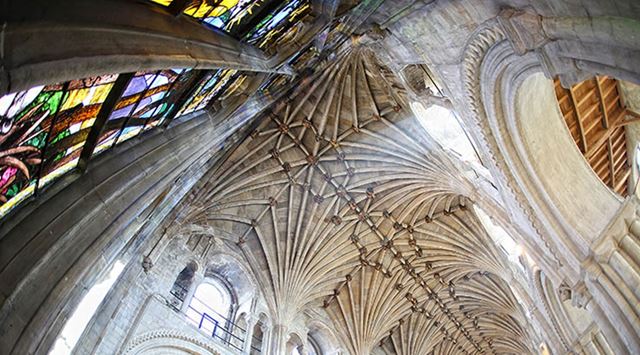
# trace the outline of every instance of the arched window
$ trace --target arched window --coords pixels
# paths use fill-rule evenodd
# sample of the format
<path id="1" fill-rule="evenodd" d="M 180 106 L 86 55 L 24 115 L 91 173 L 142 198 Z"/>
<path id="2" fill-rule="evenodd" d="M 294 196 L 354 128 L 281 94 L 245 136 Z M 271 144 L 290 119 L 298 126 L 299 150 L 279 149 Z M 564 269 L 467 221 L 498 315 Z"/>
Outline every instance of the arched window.
<path id="1" fill-rule="evenodd" d="M 226 285 L 214 278 L 210 278 L 199 285 L 190 301 L 189 306 L 185 313 L 189 319 L 201 329 L 214 336 L 222 336 L 217 332 L 218 328 L 226 329 L 229 317 L 231 312 L 232 298 L 230 291 Z"/>
<path id="2" fill-rule="evenodd" d="M 176 279 L 172 288 L 171 293 L 174 297 L 172 301 L 172 306 L 179 312 L 188 294 L 190 288 L 193 282 L 194 277 L 197 270 L 197 264 L 194 262 L 189 262 L 185 268 L 181 271 Z"/>
<path id="3" fill-rule="evenodd" d="M 254 326 L 253 335 L 251 340 L 250 353 L 252 355 L 260 354 L 262 347 L 262 345 L 264 334 L 263 330 L 265 325 L 265 319 L 263 314 L 258 321 Z"/>
<path id="4" fill-rule="evenodd" d="M 469 137 L 460 123 L 452 110 L 438 105 L 432 105 L 428 107 L 419 102 L 411 102 L 411 108 L 421 125 L 433 139 L 445 149 L 453 154 L 472 167 L 474 171 L 488 180 L 492 181 L 491 175 L 483 165 Z"/>
<path id="5" fill-rule="evenodd" d="M 246 338 L 246 334 L 248 327 L 248 325 L 246 317 L 246 313 L 242 313 L 241 315 L 236 318 L 235 327 L 233 327 L 232 332 L 231 342 L 233 346 L 239 349 L 242 349 Z"/>
<path id="6" fill-rule="evenodd" d="M 295 334 L 291 334 L 288 341 L 286 345 L 287 349 L 287 354 L 294 355 L 301 355 L 302 351 L 303 343 L 299 336 Z"/>
<path id="7" fill-rule="evenodd" d="M 522 247 L 500 226 L 494 223 L 486 212 L 474 205 L 474 210 L 479 219 L 486 231 L 493 240 L 502 250 L 506 255 L 510 261 L 517 265 L 523 270 L 525 269 L 520 258 L 523 254 Z"/>
<path id="8" fill-rule="evenodd" d="M 308 341 L 309 347 L 307 351 L 307 355 L 321 355 L 323 354 L 322 349 L 319 343 L 315 337 L 313 335 L 309 334 L 307 339 Z"/>

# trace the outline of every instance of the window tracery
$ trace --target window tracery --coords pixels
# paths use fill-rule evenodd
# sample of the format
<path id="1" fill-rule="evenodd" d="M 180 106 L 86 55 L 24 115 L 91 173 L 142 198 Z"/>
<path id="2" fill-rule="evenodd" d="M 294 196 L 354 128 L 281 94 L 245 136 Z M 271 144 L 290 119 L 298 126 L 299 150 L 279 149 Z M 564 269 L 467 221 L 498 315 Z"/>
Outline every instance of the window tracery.
<path id="1" fill-rule="evenodd" d="M 103 75 L 36 87 L 0 97 L 0 218 L 4 217 L 16 207 L 41 191 L 45 187 L 72 171 L 84 171 L 89 160 L 123 142 L 138 136 L 151 129 L 167 126 L 173 119 L 206 109 L 214 102 L 230 95 L 239 90 L 241 82 L 248 79 L 249 74 L 233 70 L 204 71 L 187 68 L 171 68 L 152 71 Z"/>
<path id="2" fill-rule="evenodd" d="M 284 1 L 262 0 L 191 0 L 181 9 L 182 13 L 209 27 L 221 30 L 245 42 L 267 51 L 290 33 L 296 31 L 296 24 L 311 12 L 311 5 L 309 0 L 294 0 Z M 170 8 L 180 6 L 178 1 L 170 0 L 149 0 L 152 2 Z"/>

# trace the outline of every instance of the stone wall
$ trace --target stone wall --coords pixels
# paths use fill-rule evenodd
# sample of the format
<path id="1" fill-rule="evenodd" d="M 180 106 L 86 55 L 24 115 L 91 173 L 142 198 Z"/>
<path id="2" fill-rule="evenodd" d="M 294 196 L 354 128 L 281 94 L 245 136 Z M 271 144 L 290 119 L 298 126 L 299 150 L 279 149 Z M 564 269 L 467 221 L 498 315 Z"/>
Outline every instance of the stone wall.
<path id="1" fill-rule="evenodd" d="M 8 223 L 3 224 L 0 245 L 2 252 L 2 305 L 0 317 L 5 325 L 0 332 L 0 347 L 5 353 L 46 351 L 79 300 L 105 269 L 117 259 L 137 264 L 141 257 L 141 249 L 165 219 L 199 179 L 223 154 L 220 147 L 237 139 L 231 136 L 233 121 L 218 124 L 206 113 L 164 131 L 155 132 L 143 140 L 132 140 L 97 159 L 80 179 L 64 179 L 49 189 L 33 203 L 23 207 Z"/>
<path id="2" fill-rule="evenodd" d="M 615 198 L 584 165 L 570 140 L 563 137 L 549 121 L 550 117 L 546 95 L 548 87 L 528 85 L 535 76 L 559 77 L 565 87 L 595 74 L 606 75 L 638 83 L 640 78 L 637 68 L 640 48 L 637 26 L 640 15 L 640 5 L 633 1 L 478 1 L 455 0 L 417 3 L 402 21 L 396 21 L 387 28 L 393 35 L 384 40 L 380 50 L 389 53 L 388 61 L 400 69 L 407 64 L 426 64 L 432 71 L 444 94 L 451 99 L 480 153 L 482 160 L 491 171 L 501 196 L 498 209 L 490 206 L 495 203 L 488 199 L 481 204 L 506 225 L 515 226 L 515 238 L 533 258 L 540 269 L 554 284 L 553 294 L 561 292 L 577 307 L 586 307 L 588 311 L 580 322 L 597 325 L 602 332 L 598 341 L 609 343 L 595 353 L 605 353 L 608 346 L 616 353 L 637 352 L 640 345 L 636 313 L 629 311 L 638 305 L 633 292 L 639 270 L 628 259 L 593 250 L 610 238 L 620 238 L 625 233 L 609 229 L 628 214 L 628 203 Z M 545 311 L 543 298 L 534 298 L 533 311 L 542 310 L 550 324 L 562 324 L 564 315 L 553 310 Z M 566 345 L 550 344 L 554 352 L 568 351 L 579 342 L 580 333 L 571 339 L 559 339 Z"/>

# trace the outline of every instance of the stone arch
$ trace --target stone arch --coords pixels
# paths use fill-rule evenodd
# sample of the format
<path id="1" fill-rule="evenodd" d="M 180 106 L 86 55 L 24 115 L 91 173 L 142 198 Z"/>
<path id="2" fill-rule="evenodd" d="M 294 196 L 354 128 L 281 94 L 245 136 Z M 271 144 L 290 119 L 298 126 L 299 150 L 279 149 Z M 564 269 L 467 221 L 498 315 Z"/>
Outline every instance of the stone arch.
<path id="1" fill-rule="evenodd" d="M 247 313 L 243 312 L 238 315 L 234 321 L 235 325 L 231 332 L 232 334 L 231 341 L 235 346 L 239 348 L 239 347 L 243 346 L 243 341 L 246 341 L 246 336 L 248 329 L 249 324 L 248 319 Z"/>
<path id="2" fill-rule="evenodd" d="M 590 75 L 599 74 L 637 81 L 639 76 L 627 70 L 623 73 L 611 65 L 611 59 L 623 54 L 637 53 L 640 45 L 624 42 L 625 48 L 612 49 L 609 42 L 620 33 L 608 33 L 609 39 L 588 34 L 582 39 L 574 33 L 568 40 L 589 42 L 588 49 L 600 44 L 600 54 L 590 53 L 589 65 L 585 65 L 584 58 L 567 58 L 567 54 L 552 51 L 558 38 L 547 38 L 545 31 L 535 32 L 530 25 L 545 20 L 537 14 L 528 18 L 525 26 L 511 10 L 499 15 L 499 21 L 490 21 L 481 26 L 467 44 L 462 71 L 468 108 L 471 114 L 469 123 L 476 126 L 479 133 L 476 137 L 486 148 L 493 174 L 496 178 L 512 222 L 527 226 L 530 239 L 535 241 L 538 252 L 536 258 L 545 273 L 558 284 L 562 281 L 561 274 L 568 275 L 571 285 L 579 285 L 585 273 L 590 274 L 584 282 L 579 296 L 588 302 L 591 298 L 590 292 L 597 295 L 596 304 L 591 304 L 591 311 L 599 326 L 612 341 L 615 353 L 639 348 L 636 319 L 624 312 L 631 305 L 617 300 L 622 291 L 606 276 L 602 276 L 602 265 L 592 260 L 594 252 L 590 249 L 599 239 L 623 204 L 593 173 L 571 140 L 567 129 L 563 126 L 549 77 L 559 75 L 563 85 L 568 85 Z M 603 19 L 574 18 L 554 21 L 573 21 L 578 27 Z M 561 38 L 568 35 L 560 31 L 552 34 Z M 570 64 L 562 68 L 559 62 Z M 612 50 L 605 54 L 603 48 Z"/>
<path id="3" fill-rule="evenodd" d="M 302 353 L 301 352 L 304 347 L 306 342 L 304 341 L 302 337 L 295 332 L 291 332 L 289 335 L 288 340 L 286 344 L 286 353 L 287 355 L 292 354 L 298 354 L 294 351 L 298 349 L 298 353 Z"/>
<path id="4" fill-rule="evenodd" d="M 267 333 L 269 326 L 269 318 L 265 313 L 261 312 L 258 317 L 258 319 L 254 325 L 252 338 L 250 340 L 250 345 L 249 349 L 251 354 L 255 354 L 259 353 L 264 348 L 263 344 L 264 345 L 268 339 Z"/>
<path id="5" fill-rule="evenodd" d="M 538 297 L 542 302 L 545 312 L 550 321 L 554 331 L 553 333 L 556 335 L 562 347 L 562 351 L 569 351 L 571 342 L 577 334 L 570 328 L 566 318 L 557 306 L 556 297 L 552 283 L 541 270 L 536 270 L 534 274 L 535 287 L 538 293 Z M 559 347 L 557 351 L 561 351 Z"/>
<path id="6" fill-rule="evenodd" d="M 307 340 L 308 347 L 312 347 L 311 338 L 315 341 L 317 347 L 318 347 L 322 354 L 335 354 L 340 353 L 341 350 L 338 339 L 334 333 L 333 329 L 323 322 L 317 319 L 314 319 L 307 324 L 308 331 Z"/>
<path id="7" fill-rule="evenodd" d="M 185 301 L 192 292 L 192 287 L 196 278 L 196 274 L 199 269 L 197 261 L 190 260 L 192 261 L 187 262 L 185 266 L 176 277 L 175 281 L 170 292 L 173 297 L 172 302 L 172 306 L 178 309 L 182 309 L 184 305 Z"/>
<path id="8" fill-rule="evenodd" d="M 220 355 L 220 353 L 208 343 L 197 338 L 176 330 L 162 329 L 145 333 L 138 336 L 132 340 L 123 352 L 123 354 L 154 354 L 163 351 L 179 354 L 205 354 Z"/>

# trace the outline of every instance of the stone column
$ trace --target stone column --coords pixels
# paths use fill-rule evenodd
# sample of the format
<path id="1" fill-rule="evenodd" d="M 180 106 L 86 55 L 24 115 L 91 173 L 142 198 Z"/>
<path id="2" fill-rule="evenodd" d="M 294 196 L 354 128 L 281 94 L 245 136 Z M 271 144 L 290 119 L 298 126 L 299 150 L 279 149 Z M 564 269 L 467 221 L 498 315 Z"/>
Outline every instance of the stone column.
<path id="1" fill-rule="evenodd" d="M 571 289 L 571 300 L 575 306 L 584 307 L 590 311 L 608 342 L 616 353 L 631 352 L 635 353 L 640 352 L 640 253 L 640 216 L 638 212 L 640 201 L 637 197 L 631 197 L 623 206 L 599 239 L 595 241 L 591 247 L 591 257 L 582 263 L 582 269 L 584 279 Z M 586 287 L 579 287 L 580 283 Z"/>
<path id="2" fill-rule="evenodd" d="M 269 350 L 270 348 L 269 354 L 277 355 L 285 354 L 286 345 L 287 343 L 288 327 L 284 325 L 275 325 L 271 331 L 269 342 Z"/>
<path id="3" fill-rule="evenodd" d="M 264 324 L 261 327 L 261 328 L 263 335 L 261 343 L 261 354 L 264 355 L 269 355 L 273 353 L 270 351 L 270 347 L 272 336 L 272 329 L 268 326 Z"/>
<path id="4" fill-rule="evenodd" d="M 258 321 L 258 318 L 254 316 L 248 314 L 247 319 L 247 329 L 246 329 L 242 353 L 246 355 L 250 353 L 251 349 L 251 345 L 254 331 L 254 328 Z"/>
<path id="5" fill-rule="evenodd" d="M 194 295 L 198 285 L 202 282 L 203 277 L 200 270 L 198 270 L 194 276 L 194 277 L 191 283 L 180 308 L 182 313 L 186 313 L 188 311 L 189 307 L 189 306 Z"/>

